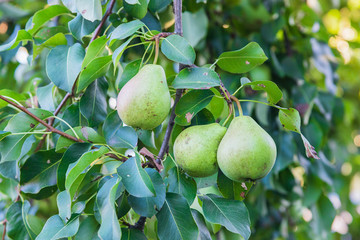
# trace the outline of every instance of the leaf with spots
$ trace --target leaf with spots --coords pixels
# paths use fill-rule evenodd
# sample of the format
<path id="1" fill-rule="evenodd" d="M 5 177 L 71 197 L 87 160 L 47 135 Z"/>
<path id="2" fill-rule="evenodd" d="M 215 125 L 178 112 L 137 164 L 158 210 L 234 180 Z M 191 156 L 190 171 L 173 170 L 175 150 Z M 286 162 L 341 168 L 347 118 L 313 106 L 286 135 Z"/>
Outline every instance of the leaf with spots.
<path id="1" fill-rule="evenodd" d="M 283 95 L 281 90 L 279 88 L 274 82 L 270 81 L 255 81 L 253 82 L 248 82 L 242 85 L 243 86 L 251 86 L 253 90 L 261 90 L 266 91 L 267 95 L 267 100 L 270 104 L 274 104 L 278 103 L 281 99 Z"/>
<path id="2" fill-rule="evenodd" d="M 209 89 L 213 87 L 221 85 L 220 84 L 220 79 L 217 73 L 213 70 L 209 68 L 205 68 L 201 67 L 202 68 L 186 68 L 184 69 L 177 75 L 172 83 L 172 86 L 176 89 Z"/>
<path id="3" fill-rule="evenodd" d="M 217 61 L 217 65 L 222 69 L 231 73 L 245 73 L 251 70 L 257 66 L 262 64 L 268 59 L 260 46 L 255 42 L 251 42 L 240 50 L 225 52 L 220 55 Z"/>

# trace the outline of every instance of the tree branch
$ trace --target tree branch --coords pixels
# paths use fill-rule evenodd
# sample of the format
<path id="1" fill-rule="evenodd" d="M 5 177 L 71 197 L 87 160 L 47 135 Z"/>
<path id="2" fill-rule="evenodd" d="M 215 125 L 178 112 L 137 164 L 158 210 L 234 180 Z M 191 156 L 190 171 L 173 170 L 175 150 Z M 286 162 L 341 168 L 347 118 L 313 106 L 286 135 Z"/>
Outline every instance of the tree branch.
<path id="1" fill-rule="evenodd" d="M 111 13 L 113 8 L 116 1 L 117 0 L 111 0 L 110 4 L 101 21 L 97 28 L 96 28 L 95 32 L 90 41 L 90 43 L 97 38 L 97 37 L 100 33 L 101 29 L 105 23 L 107 19 Z"/>
<path id="2" fill-rule="evenodd" d="M 7 220 L 6 219 L 2 222 L 3 224 L 3 229 L 2 240 L 5 240 L 6 234 L 6 230 Z"/>
<path id="3" fill-rule="evenodd" d="M 81 139 L 79 139 L 70 135 L 55 128 L 50 125 L 43 120 L 38 117 L 32 113 L 26 108 L 15 103 L 11 101 L 5 97 L 1 95 L 0 94 L 0 99 L 1 99 L 12 105 L 17 108 L 24 112 L 37 121 L 46 127 L 52 132 L 56 133 L 64 137 L 77 142 L 85 142 Z"/>

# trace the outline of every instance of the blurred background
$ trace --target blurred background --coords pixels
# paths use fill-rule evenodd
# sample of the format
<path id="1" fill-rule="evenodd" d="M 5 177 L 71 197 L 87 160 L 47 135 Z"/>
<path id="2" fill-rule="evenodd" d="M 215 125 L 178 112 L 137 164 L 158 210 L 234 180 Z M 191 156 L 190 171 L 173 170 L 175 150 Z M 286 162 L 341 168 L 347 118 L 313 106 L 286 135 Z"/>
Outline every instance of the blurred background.
<path id="1" fill-rule="evenodd" d="M 183 17 L 184 35 L 197 51 L 197 66 L 213 62 L 223 52 L 241 48 L 251 41 L 258 41 L 269 59 L 263 65 L 248 73 L 237 76 L 221 73 L 222 80 L 231 93 L 240 86 L 240 77 L 247 77 L 251 80 L 272 80 L 282 89 L 284 96 L 279 105 L 286 107 L 295 107 L 302 115 L 302 131 L 318 152 L 320 160 L 307 159 L 301 139 L 297 134 L 280 130 L 277 118 L 277 111 L 261 104 L 242 104 L 245 113 L 253 116 L 275 139 L 278 147 L 278 156 L 276 164 L 270 175 L 253 187 L 245 202 L 250 212 L 253 233 L 251 239 L 360 239 L 360 65 L 360 0 L 207 0 L 183 0 L 184 10 Z M 34 92 L 34 87 L 46 78 L 43 61 L 31 60 L 34 49 L 25 44 L 7 52 L 0 53 L 0 89 L 11 89 L 22 92 Z M 29 16 L 46 5 L 59 3 L 58 1 L 22 0 L 0 0 L 0 45 L 6 41 L 20 29 L 24 29 Z M 174 21 L 171 5 L 154 14 L 148 13 L 143 21 L 153 29 L 161 31 L 172 31 Z M 266 100 L 266 96 L 249 88 L 236 96 L 245 99 Z M 142 55 L 143 49 L 135 48 L 125 54 L 123 61 L 128 63 Z M 46 215 L 50 208 L 57 208 L 49 201 L 47 206 L 39 206 L 41 214 Z M 4 200 L 0 204 L 0 220 L 4 218 L 6 204 Z M 0 200 L 3 199 L 5 181 L 0 178 Z M 224 230 L 223 234 L 226 239 L 239 238 Z M 61 17 L 59 25 L 67 23 L 72 18 Z M 117 16 L 113 14 L 109 21 L 116 27 Z M 173 72 L 173 66 L 168 66 L 167 71 Z"/>

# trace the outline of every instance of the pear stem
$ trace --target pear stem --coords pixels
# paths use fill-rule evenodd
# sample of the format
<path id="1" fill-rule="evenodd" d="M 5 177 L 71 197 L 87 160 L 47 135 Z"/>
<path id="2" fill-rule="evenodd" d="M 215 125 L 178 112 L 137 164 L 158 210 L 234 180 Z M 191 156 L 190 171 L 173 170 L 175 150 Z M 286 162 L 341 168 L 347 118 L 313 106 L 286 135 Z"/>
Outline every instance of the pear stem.
<path id="1" fill-rule="evenodd" d="M 155 55 L 154 59 L 153 64 L 156 64 L 158 59 L 159 53 L 159 38 L 155 38 Z"/>
<path id="2" fill-rule="evenodd" d="M 239 116 L 243 116 L 243 113 L 240 102 L 239 101 L 235 96 L 231 95 L 230 98 L 232 100 L 236 102 L 238 108 L 239 114 Z"/>

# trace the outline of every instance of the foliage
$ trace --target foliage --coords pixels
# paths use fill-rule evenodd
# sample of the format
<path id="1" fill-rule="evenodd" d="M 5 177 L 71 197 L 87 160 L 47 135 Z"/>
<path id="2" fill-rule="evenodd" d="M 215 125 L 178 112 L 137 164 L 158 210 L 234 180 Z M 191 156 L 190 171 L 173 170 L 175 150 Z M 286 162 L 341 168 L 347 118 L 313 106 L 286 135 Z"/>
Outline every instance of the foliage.
<path id="1" fill-rule="evenodd" d="M 354 192 L 360 181 L 358 151 L 352 140 L 360 147 L 360 136 L 353 127 L 359 125 L 358 94 L 359 41 L 358 30 L 360 6 L 356 0 L 334 4 L 327 1 L 266 1 L 254 0 L 232 1 L 183 1 L 182 25 L 183 35 L 175 29 L 182 24 L 174 19 L 179 16 L 171 0 L 125 1 L 76 0 L 48 1 L 15 0 L 1 4 L 0 44 L 0 219 L 5 239 L 188 239 L 271 239 L 340 239 L 340 234 L 359 237 L 359 197 Z M 177 135 L 188 126 L 219 122 L 226 127 L 241 110 L 230 103 L 237 97 L 245 114 L 254 117 L 276 141 L 278 152 L 276 164 L 268 176 L 257 182 L 233 182 L 220 172 L 206 178 L 191 178 L 174 163 L 172 146 Z M 149 61 L 164 66 L 170 91 L 176 105 L 166 121 L 152 131 L 125 126 L 114 109 L 117 93 Z M 347 228 L 339 228 L 339 220 Z"/>

